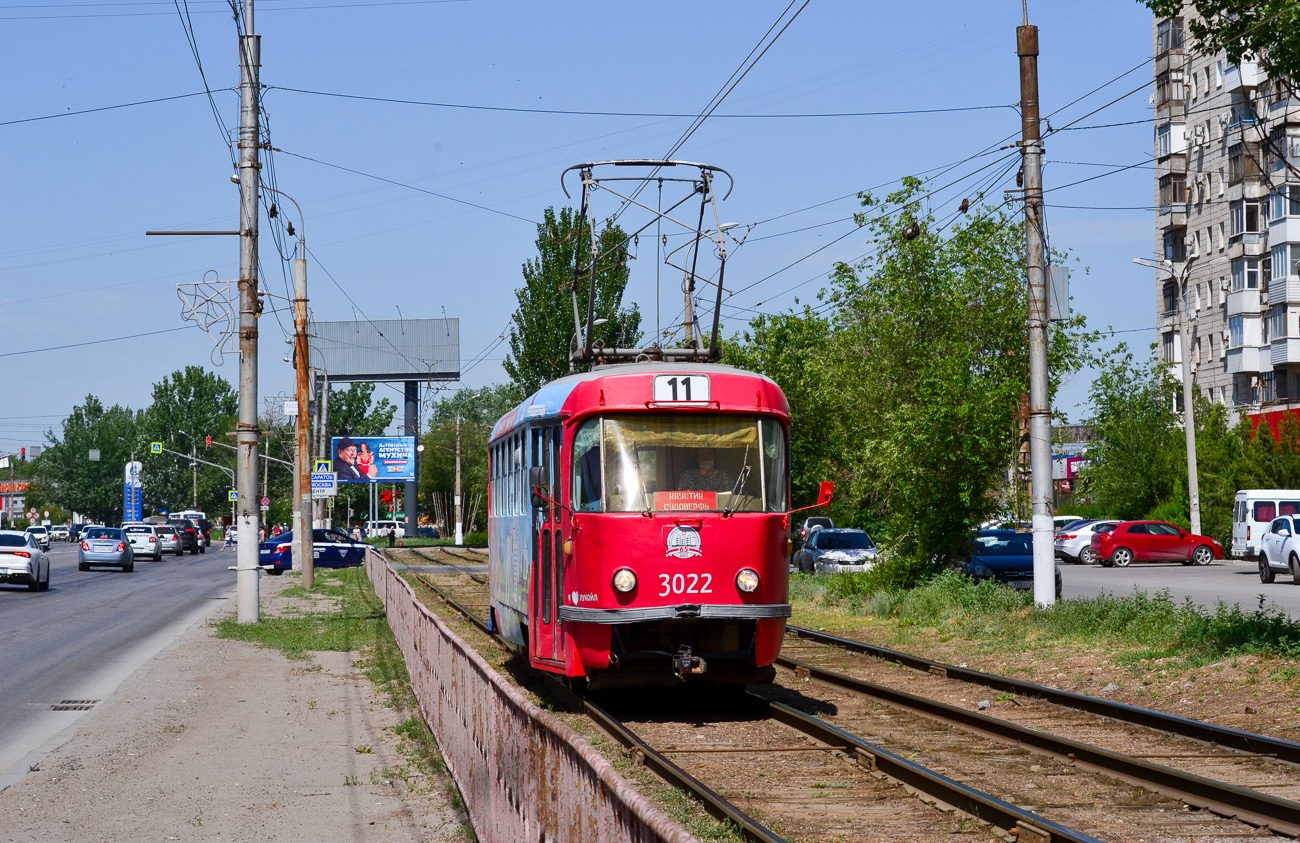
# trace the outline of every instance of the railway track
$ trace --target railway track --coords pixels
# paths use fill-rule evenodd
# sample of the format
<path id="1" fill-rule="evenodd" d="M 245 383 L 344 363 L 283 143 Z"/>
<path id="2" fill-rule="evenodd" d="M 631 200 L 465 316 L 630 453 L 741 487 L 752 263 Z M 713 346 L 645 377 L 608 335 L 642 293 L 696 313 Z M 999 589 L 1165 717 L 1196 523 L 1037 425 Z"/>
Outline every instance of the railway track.
<path id="1" fill-rule="evenodd" d="M 960 782 L 776 699 L 753 693 L 751 700 L 752 715 L 765 722 L 767 743 L 775 741 L 784 744 L 757 748 L 732 746 L 656 749 L 629 725 L 585 695 L 577 698 L 582 710 L 600 729 L 623 745 L 633 757 L 675 787 L 693 797 L 714 817 L 735 824 L 747 840 L 770 843 L 784 839 L 683 767 L 669 756 L 698 758 L 703 754 L 727 754 L 744 766 L 756 767 L 755 757 L 779 767 L 782 754 L 814 752 L 825 757 L 814 766 L 832 769 L 842 777 L 845 770 L 855 770 L 858 780 L 855 795 L 868 804 L 893 795 L 895 802 L 900 793 L 882 782 L 898 783 L 930 804 L 956 810 L 981 821 L 966 829 L 969 834 L 986 823 L 1019 840 L 1092 843 L 1098 839 L 1086 832 L 1054 822 L 1034 812 Z M 463 599 L 418 573 L 416 577 L 452 610 L 509 649 L 509 644 L 489 632 L 486 622 Z M 559 686 L 558 693 L 571 697 L 566 687 Z"/>

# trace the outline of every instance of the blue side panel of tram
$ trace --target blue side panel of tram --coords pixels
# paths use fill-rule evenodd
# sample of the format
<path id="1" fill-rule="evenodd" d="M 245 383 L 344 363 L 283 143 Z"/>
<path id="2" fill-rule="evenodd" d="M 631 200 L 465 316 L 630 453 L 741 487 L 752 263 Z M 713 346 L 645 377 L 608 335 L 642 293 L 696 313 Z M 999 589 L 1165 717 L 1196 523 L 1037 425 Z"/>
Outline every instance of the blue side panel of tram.
<path id="1" fill-rule="evenodd" d="M 522 626 L 528 623 L 531 567 L 536 554 L 532 544 L 534 537 L 527 479 L 534 462 L 529 441 L 530 429 L 540 422 L 557 419 L 579 380 L 547 384 L 497 422 L 493 429 L 490 442 L 495 447 L 503 437 L 519 435 L 518 454 L 512 448 L 505 478 L 494 472 L 494 483 L 509 484 L 509 489 L 501 489 L 489 525 L 489 547 L 491 574 L 491 598 L 501 633 L 520 646 L 528 644 Z"/>

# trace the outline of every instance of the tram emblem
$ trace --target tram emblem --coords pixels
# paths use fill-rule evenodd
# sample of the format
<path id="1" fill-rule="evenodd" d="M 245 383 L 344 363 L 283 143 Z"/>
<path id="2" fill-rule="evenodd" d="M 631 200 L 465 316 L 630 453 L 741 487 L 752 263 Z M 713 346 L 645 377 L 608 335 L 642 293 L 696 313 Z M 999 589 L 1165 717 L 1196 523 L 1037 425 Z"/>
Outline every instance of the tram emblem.
<path id="1" fill-rule="evenodd" d="M 675 526 L 669 533 L 666 540 L 666 555 L 680 559 L 701 556 L 702 552 L 701 548 L 702 544 L 700 534 L 695 528 L 682 526 Z"/>

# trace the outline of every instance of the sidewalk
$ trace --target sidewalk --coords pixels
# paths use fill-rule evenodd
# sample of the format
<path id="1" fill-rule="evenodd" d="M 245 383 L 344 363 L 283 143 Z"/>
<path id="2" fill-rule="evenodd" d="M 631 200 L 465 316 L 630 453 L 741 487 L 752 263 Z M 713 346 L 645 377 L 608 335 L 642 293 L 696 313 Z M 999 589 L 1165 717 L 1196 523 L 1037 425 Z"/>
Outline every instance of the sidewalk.
<path id="1" fill-rule="evenodd" d="M 459 841 L 467 838 L 439 780 L 430 780 L 407 768 L 392 729 L 407 716 L 389 709 L 369 681 L 354 668 L 355 653 L 321 652 L 310 662 L 288 661 L 276 651 L 212 637 L 211 627 L 201 624 L 143 669 L 82 722 L 74 736 L 44 759 L 25 780 L 0 794 L 0 841 L 18 843 L 157 840 L 162 841 Z M 263 614 L 282 612 L 288 603 L 276 595 L 296 579 L 266 577 L 261 584 Z"/>

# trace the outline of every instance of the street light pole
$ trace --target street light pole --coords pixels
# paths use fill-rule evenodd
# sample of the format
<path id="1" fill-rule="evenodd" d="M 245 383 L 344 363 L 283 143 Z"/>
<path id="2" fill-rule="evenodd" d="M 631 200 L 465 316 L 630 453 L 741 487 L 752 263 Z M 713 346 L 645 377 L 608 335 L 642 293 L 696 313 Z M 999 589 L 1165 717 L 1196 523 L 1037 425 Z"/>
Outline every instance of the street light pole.
<path id="1" fill-rule="evenodd" d="M 1152 268 L 1160 268 L 1168 271 L 1179 287 L 1180 338 L 1183 407 L 1188 480 L 1190 527 L 1192 534 L 1201 534 L 1201 522 L 1195 421 L 1193 400 L 1194 394 L 1193 373 L 1191 359 L 1191 324 L 1187 285 L 1191 267 L 1197 256 L 1191 255 L 1183 264 L 1181 273 L 1174 273 L 1172 260 L 1165 259 L 1159 264 L 1139 258 L 1133 259 L 1134 263 Z"/>

